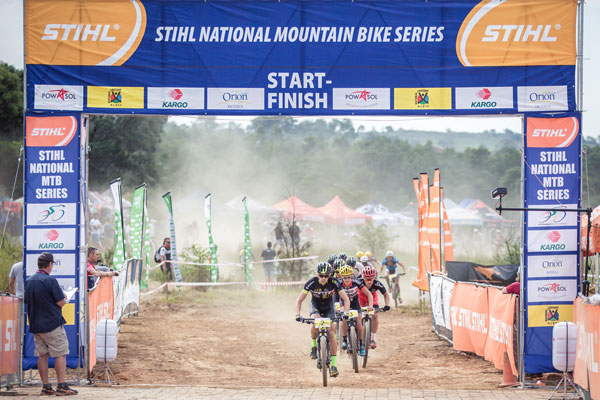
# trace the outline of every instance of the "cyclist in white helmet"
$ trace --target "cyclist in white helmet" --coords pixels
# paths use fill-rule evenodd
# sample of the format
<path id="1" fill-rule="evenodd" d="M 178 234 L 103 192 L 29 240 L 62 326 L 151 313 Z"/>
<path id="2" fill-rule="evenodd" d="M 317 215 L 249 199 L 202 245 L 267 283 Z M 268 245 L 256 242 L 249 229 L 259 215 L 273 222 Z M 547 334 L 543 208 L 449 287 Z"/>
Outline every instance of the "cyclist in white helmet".
<path id="1" fill-rule="evenodd" d="M 402 299 L 400 294 L 400 290 L 398 272 L 398 267 L 402 267 L 402 275 L 406 274 L 406 269 L 404 265 L 396 258 L 391 250 L 387 250 L 385 257 L 381 262 L 380 275 L 384 277 L 388 283 L 388 287 L 391 287 L 389 276 L 392 275 L 396 275 L 392 278 L 392 282 L 395 286 L 397 290 L 398 295 L 397 296 L 399 302 L 402 303 Z M 386 273 L 387 274 L 383 275 L 385 269 Z"/>

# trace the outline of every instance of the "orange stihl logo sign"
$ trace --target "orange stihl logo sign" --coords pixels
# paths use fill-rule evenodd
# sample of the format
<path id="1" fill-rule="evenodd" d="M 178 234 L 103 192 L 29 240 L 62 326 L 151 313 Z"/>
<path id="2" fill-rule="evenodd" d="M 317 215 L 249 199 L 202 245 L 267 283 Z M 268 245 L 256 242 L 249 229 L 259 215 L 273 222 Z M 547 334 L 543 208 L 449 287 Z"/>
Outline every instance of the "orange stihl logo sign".
<path id="1" fill-rule="evenodd" d="M 462 24 L 457 37 L 456 49 L 459 60 L 465 66 L 521 66 L 544 65 L 575 65 L 576 53 L 576 23 L 577 1 L 573 0 L 483 0 L 468 14 Z"/>
<path id="2" fill-rule="evenodd" d="M 28 0 L 25 4 L 25 43 L 27 64 L 65 65 L 96 65 L 115 66 L 122 65 L 134 53 L 142 39 L 146 26 L 146 12 L 140 0 L 69 1 L 65 0 Z"/>
<path id="3" fill-rule="evenodd" d="M 554 118 L 553 119 L 545 118 L 527 118 L 527 147 L 564 148 L 569 146 L 574 140 L 579 132 L 579 123 L 577 117 Z"/>
<path id="4" fill-rule="evenodd" d="M 77 120 L 73 117 L 27 117 L 26 118 L 26 147 L 58 147 L 67 145 L 74 137 L 78 127 Z"/>

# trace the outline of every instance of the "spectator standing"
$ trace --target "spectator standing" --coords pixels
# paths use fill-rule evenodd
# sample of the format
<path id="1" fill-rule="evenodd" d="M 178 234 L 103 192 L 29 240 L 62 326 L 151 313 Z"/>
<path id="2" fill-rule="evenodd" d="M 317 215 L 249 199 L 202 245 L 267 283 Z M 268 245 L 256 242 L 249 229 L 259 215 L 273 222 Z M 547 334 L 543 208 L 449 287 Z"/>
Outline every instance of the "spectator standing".
<path id="1" fill-rule="evenodd" d="M 95 213 L 90 221 L 90 225 L 91 243 L 99 247 L 101 247 L 102 224 L 98 218 L 97 213 Z"/>
<path id="2" fill-rule="evenodd" d="M 274 230 L 275 233 L 276 243 L 277 246 L 283 246 L 285 238 L 284 237 L 284 232 L 283 227 L 281 221 L 278 221 L 276 226 Z"/>
<path id="3" fill-rule="evenodd" d="M 161 270 L 165 276 L 167 281 L 171 281 L 173 279 L 172 270 L 172 266 L 170 262 L 171 258 L 170 239 L 169 237 L 163 239 L 163 245 L 159 248 L 159 252 L 160 262 L 164 264 L 161 265 Z"/>
<path id="4" fill-rule="evenodd" d="M 9 287 L 10 293 L 15 294 L 18 298 L 22 299 L 24 295 L 24 289 L 23 266 L 23 262 L 21 261 L 14 264 L 11 269 L 9 273 Z"/>
<path id="5" fill-rule="evenodd" d="M 276 253 L 274 249 L 272 249 L 272 242 L 269 241 L 267 244 L 267 248 L 262 251 L 261 255 L 263 259 L 263 269 L 266 282 L 273 282 L 274 272 L 274 260 L 276 256 Z"/>
<path id="6" fill-rule="evenodd" d="M 65 383 L 66 369 L 66 356 L 69 352 L 69 345 L 67 336 L 63 326 L 66 322 L 62 315 L 62 308 L 66 303 L 66 298 L 56 279 L 50 276 L 54 262 L 52 253 L 44 252 L 38 258 L 38 271 L 28 278 L 25 289 L 25 302 L 29 319 L 30 331 L 34 336 L 35 347 L 38 358 L 38 371 L 43 383 L 41 395 L 77 395 L 77 391 L 71 388 Z M 54 390 L 48 380 L 48 357 L 55 357 L 55 367 L 58 383 L 56 390 Z"/>

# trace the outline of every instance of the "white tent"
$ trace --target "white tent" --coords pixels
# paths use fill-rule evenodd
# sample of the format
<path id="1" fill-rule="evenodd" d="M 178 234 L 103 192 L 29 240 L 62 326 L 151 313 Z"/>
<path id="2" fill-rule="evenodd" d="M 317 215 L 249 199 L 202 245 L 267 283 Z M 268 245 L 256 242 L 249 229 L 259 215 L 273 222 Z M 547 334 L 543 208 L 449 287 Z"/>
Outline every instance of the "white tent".
<path id="1" fill-rule="evenodd" d="M 462 226 L 466 227 L 481 228 L 483 225 L 483 221 L 480 217 L 461 207 L 456 204 L 455 202 L 448 198 L 444 198 L 444 203 L 446 207 L 447 212 L 451 227 Z"/>
<path id="2" fill-rule="evenodd" d="M 394 225 L 415 226 L 415 219 L 403 213 L 391 212 L 386 206 L 374 200 L 357 208 L 356 211 L 368 215 L 372 216 L 373 222 L 376 225 L 386 224 L 387 225 Z"/>

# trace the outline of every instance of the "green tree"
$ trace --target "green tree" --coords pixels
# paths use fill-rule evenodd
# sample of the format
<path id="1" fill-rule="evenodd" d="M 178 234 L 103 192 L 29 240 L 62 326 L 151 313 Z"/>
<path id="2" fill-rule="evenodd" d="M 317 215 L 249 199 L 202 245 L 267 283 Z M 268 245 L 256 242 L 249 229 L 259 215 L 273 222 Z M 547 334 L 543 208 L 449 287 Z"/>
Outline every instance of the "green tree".
<path id="1" fill-rule="evenodd" d="M 10 196 L 17 170 L 18 162 L 20 151 L 23 141 L 23 71 L 15 68 L 5 63 L 0 63 L 0 193 L 5 195 Z M 23 184 L 22 177 L 22 167 L 23 159 L 21 159 L 21 167 L 17 176 L 14 198 L 18 198 L 22 196 L 22 188 Z"/>
<path id="2" fill-rule="evenodd" d="M 366 224 L 358 227 L 357 231 L 358 235 L 357 239 L 357 243 L 360 248 L 367 249 L 373 254 L 378 254 L 383 252 L 390 244 L 392 239 L 387 232 L 387 226 L 384 224 L 376 226 L 370 221 Z"/>

